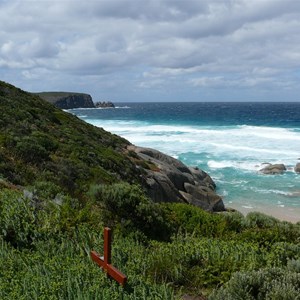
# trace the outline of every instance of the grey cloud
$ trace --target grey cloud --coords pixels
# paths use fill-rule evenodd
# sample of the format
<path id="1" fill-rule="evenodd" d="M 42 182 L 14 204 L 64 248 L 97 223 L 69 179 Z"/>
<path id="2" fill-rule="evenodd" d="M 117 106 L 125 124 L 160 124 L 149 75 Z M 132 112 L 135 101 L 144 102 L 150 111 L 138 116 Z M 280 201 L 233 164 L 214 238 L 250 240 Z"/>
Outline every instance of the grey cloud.
<path id="1" fill-rule="evenodd" d="M 108 83 L 111 77 L 119 83 L 123 81 L 128 89 L 145 88 L 171 84 L 186 84 L 186 88 L 239 87 L 245 88 L 278 86 L 295 86 L 295 77 L 300 67 L 300 41 L 298 36 L 300 31 L 300 1 L 255 0 L 251 1 L 241 0 L 160 0 L 141 1 L 137 0 L 63 1 L 11 1 L 0 2 L 0 69 L 10 70 L 11 74 L 20 70 L 23 78 L 28 82 L 42 76 L 79 77 L 83 80 L 89 76 Z"/>
<path id="2" fill-rule="evenodd" d="M 178 21 L 188 19 L 194 14 L 203 13 L 207 12 L 209 5 L 208 6 L 209 0 L 191 0 L 187 1 L 177 0 L 167 0 L 163 1 L 151 0 L 144 1 L 130 0 L 120 0 L 116 1 L 106 0 L 101 1 L 92 1 L 88 7 L 85 2 L 77 3 L 73 8 L 74 13 L 81 14 L 86 14 L 87 16 L 98 17 L 114 18 L 118 19 L 121 18 L 139 20 L 151 22 L 156 21 Z"/>

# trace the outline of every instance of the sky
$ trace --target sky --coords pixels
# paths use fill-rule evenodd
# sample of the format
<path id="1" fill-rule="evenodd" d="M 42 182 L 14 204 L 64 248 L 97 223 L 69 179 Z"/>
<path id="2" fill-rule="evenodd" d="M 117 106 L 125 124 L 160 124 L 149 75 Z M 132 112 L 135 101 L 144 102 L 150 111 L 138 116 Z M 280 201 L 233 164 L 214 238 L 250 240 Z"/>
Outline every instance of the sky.
<path id="1" fill-rule="evenodd" d="M 91 95 L 94 101 L 132 102 L 141 101 L 179 101 L 183 102 L 198 101 L 300 101 L 300 0 L 84 0 L 37 1 L 21 0 L 0 0 L 0 80 L 10 83 L 30 92 L 51 91 L 85 92 Z"/>

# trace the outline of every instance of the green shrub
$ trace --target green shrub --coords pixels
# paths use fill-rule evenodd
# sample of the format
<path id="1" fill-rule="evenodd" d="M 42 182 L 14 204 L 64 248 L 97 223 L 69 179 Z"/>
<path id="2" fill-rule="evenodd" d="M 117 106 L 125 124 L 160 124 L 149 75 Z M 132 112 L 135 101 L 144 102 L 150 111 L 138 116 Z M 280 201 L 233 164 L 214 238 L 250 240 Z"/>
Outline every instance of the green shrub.
<path id="1" fill-rule="evenodd" d="M 300 244 L 296 244 L 284 242 L 277 242 L 279 243 L 274 243 L 270 248 L 268 252 L 268 258 L 267 256 L 268 264 L 269 266 L 280 267 L 286 266 L 290 260 L 299 260 L 300 258 Z"/>
<path id="2" fill-rule="evenodd" d="M 34 190 L 37 196 L 43 199 L 54 199 L 56 195 L 60 193 L 61 192 L 61 188 L 56 184 L 50 181 L 36 181 L 34 187 L 32 187 L 32 190 Z"/>
<path id="3" fill-rule="evenodd" d="M 241 213 L 237 211 L 229 212 L 231 211 L 223 213 L 222 214 L 222 215 L 226 222 L 227 228 L 229 230 L 238 233 L 244 230 L 245 226 L 245 219 L 242 213 Z"/>
<path id="4" fill-rule="evenodd" d="M 220 237 L 224 235 L 227 230 L 227 225 L 225 220 L 222 215 L 211 213 L 205 211 L 200 208 L 191 205 L 180 203 L 167 203 L 162 206 L 167 210 L 168 214 L 169 221 L 173 223 L 173 225 L 189 233 L 193 233 L 201 238 L 203 236 L 208 237 Z"/>
<path id="5" fill-rule="evenodd" d="M 21 193 L 5 189 L 0 191 L 0 235 L 4 240 L 8 242 L 15 247 L 28 247 L 36 237 L 36 216 L 34 208 L 30 203 L 29 199 L 23 197 Z"/>
<path id="6" fill-rule="evenodd" d="M 234 273 L 234 275 L 226 285 L 220 289 L 213 292 L 208 299 L 212 300 L 237 300 L 241 299 L 252 300 L 262 300 L 266 299 L 273 300 L 295 300 L 300 299 L 300 274 L 277 268 L 271 268 L 269 269 L 262 269 L 257 271 L 241 272 Z"/>
<path id="7" fill-rule="evenodd" d="M 256 269 L 264 264 L 266 253 L 260 252 L 258 246 L 248 243 L 233 241 L 226 241 L 210 238 L 199 238 L 186 234 L 187 235 L 180 234 L 173 238 L 172 243 L 165 244 L 153 243 L 153 248 L 150 254 L 151 257 L 147 273 L 159 283 L 164 282 L 171 282 L 176 285 L 182 285 L 186 288 L 191 288 L 195 287 L 202 288 L 211 288 L 224 283 L 228 281 L 233 273 L 240 270 L 252 269 Z"/>
<path id="8" fill-rule="evenodd" d="M 136 229 L 141 231 L 149 237 L 156 238 L 168 238 L 170 233 L 170 228 L 169 224 L 165 222 L 164 212 L 159 205 L 153 202 L 148 198 L 147 198 L 142 190 L 139 186 L 126 183 L 116 183 L 118 184 L 106 185 L 98 185 L 91 188 L 90 194 L 95 200 L 97 205 L 99 205 L 104 209 L 103 220 L 107 226 L 113 226 L 119 223 L 123 229 Z"/>
<path id="9" fill-rule="evenodd" d="M 277 219 L 271 216 L 267 215 L 263 213 L 257 212 L 252 212 L 248 213 L 245 219 L 245 223 L 246 227 L 251 228 L 272 228 L 280 223 L 281 222 Z"/>
<path id="10" fill-rule="evenodd" d="M 36 164 L 40 163 L 45 160 L 49 159 L 49 151 L 46 150 L 45 147 L 38 143 L 39 142 L 35 139 L 30 137 L 24 137 L 24 138 L 16 143 L 15 150 L 16 154 L 20 157 L 26 162 Z"/>
<path id="11" fill-rule="evenodd" d="M 94 228 L 99 228 L 102 224 L 99 214 L 101 214 L 101 212 L 92 209 L 91 203 L 87 203 L 83 204 L 77 199 L 72 198 L 69 196 L 65 196 L 58 193 L 54 199 L 43 204 L 43 209 L 38 212 L 38 220 L 39 224 L 38 231 L 45 239 L 50 236 L 54 236 L 61 233 L 73 235 L 79 225 L 88 224 Z"/>
<path id="12" fill-rule="evenodd" d="M 288 260 L 287 265 L 287 269 L 293 272 L 299 273 L 300 275 L 300 258 L 296 260 L 297 259 L 294 259 Z"/>

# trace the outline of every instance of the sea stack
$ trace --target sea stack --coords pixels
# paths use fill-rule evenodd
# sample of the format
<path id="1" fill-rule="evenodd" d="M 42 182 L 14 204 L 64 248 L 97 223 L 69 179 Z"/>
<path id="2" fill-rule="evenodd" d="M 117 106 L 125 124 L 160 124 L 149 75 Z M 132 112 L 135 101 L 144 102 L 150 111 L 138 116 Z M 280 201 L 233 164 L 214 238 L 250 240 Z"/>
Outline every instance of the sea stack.
<path id="1" fill-rule="evenodd" d="M 101 102 L 102 101 L 95 103 L 95 107 L 98 108 L 115 108 L 115 106 L 112 102 L 108 101 L 103 101 Z"/>

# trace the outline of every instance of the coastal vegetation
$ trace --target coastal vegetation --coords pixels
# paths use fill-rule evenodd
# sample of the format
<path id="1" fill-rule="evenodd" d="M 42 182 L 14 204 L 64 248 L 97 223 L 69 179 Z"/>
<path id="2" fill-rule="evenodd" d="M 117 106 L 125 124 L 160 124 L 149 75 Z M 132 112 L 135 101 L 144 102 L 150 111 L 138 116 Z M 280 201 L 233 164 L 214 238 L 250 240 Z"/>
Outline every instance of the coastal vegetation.
<path id="1" fill-rule="evenodd" d="M 37 97 L 4 83 L 0 82 L 0 273 L 0 299 L 181 299 L 183 295 L 197 295 L 205 299 L 300 299 L 300 223 L 295 224 L 284 222 L 260 213 L 250 213 L 245 217 L 237 211 L 211 213 L 194 206 L 181 203 L 155 203 L 148 198 L 142 185 L 139 171 L 132 158 L 137 159 L 136 155 L 125 151 L 128 141 L 85 123 L 74 116 L 58 109 Z M 103 228 L 107 225 L 113 229 L 112 263 L 128 277 L 128 284 L 123 288 L 108 278 L 104 272 L 96 266 L 90 258 L 91 249 L 103 254 Z"/>

